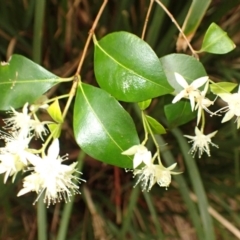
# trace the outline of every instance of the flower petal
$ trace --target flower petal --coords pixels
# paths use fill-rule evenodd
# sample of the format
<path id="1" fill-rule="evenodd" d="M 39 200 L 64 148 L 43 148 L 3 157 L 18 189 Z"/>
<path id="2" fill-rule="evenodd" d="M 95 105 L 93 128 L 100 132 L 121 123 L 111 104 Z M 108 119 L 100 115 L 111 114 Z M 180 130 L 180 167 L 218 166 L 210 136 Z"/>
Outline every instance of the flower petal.
<path id="1" fill-rule="evenodd" d="M 223 123 L 228 121 L 234 116 L 234 112 L 232 111 L 228 111 L 225 115 L 221 122 Z"/>
<path id="2" fill-rule="evenodd" d="M 194 95 L 189 95 L 190 105 L 191 103 L 191 109 L 193 113 L 195 105 L 195 100 Z"/>
<path id="3" fill-rule="evenodd" d="M 148 166 L 152 164 L 152 155 L 150 151 L 146 152 L 144 157 L 143 162 Z"/>
<path id="4" fill-rule="evenodd" d="M 204 134 L 197 128 L 199 127 L 195 127 L 195 133 L 196 137 L 198 137 Z"/>
<path id="5" fill-rule="evenodd" d="M 121 154 L 126 155 L 134 155 L 137 151 L 139 147 L 140 146 L 142 145 L 135 145 L 126 150 L 121 153 Z"/>
<path id="6" fill-rule="evenodd" d="M 141 164 L 143 159 L 141 157 L 139 154 L 135 154 L 133 160 L 133 167 L 134 169 Z"/>
<path id="7" fill-rule="evenodd" d="M 26 115 L 28 114 L 28 102 L 24 104 L 22 111 L 23 114 Z"/>
<path id="8" fill-rule="evenodd" d="M 185 135 L 183 135 L 183 136 L 193 140 L 195 139 L 195 136 Z"/>
<path id="9" fill-rule="evenodd" d="M 217 95 L 224 101 L 228 103 L 230 103 L 232 100 L 232 94 L 226 93 L 222 93 Z"/>
<path id="10" fill-rule="evenodd" d="M 176 80 L 179 84 L 180 85 L 184 88 L 187 88 L 189 85 L 185 79 L 184 80 L 183 76 L 176 72 L 174 72 L 174 73 Z"/>
<path id="11" fill-rule="evenodd" d="M 204 98 L 206 94 L 207 93 L 209 85 L 209 81 L 207 81 L 207 83 L 205 85 L 204 89 L 201 93 L 201 94 Z"/>
<path id="12" fill-rule="evenodd" d="M 208 76 L 203 76 L 205 77 L 201 77 L 193 81 L 190 85 L 195 89 L 197 89 L 203 85 L 208 81 Z"/>
<path id="13" fill-rule="evenodd" d="M 59 141 L 56 137 L 56 140 L 55 138 L 50 146 L 49 145 L 48 152 L 48 157 L 52 159 L 57 159 L 57 158 L 59 154 L 59 150 L 60 152 L 59 147 Z"/>
<path id="14" fill-rule="evenodd" d="M 177 102 L 185 96 L 185 90 L 183 90 L 177 94 L 172 101 L 173 104 Z"/>
<path id="15" fill-rule="evenodd" d="M 197 116 L 197 127 L 199 123 L 201 118 L 201 114 L 202 108 L 200 106 L 199 104 L 199 106 Z"/>
<path id="16" fill-rule="evenodd" d="M 172 170 L 176 167 L 177 163 L 172 164 L 171 166 L 167 167 L 167 170 L 171 171 Z"/>
<path id="17" fill-rule="evenodd" d="M 207 135 L 207 137 L 211 138 L 215 136 L 217 134 L 218 130 L 216 131 L 215 131 Z"/>
<path id="18" fill-rule="evenodd" d="M 30 188 L 24 188 L 20 190 L 17 195 L 18 197 L 23 195 L 33 190 L 29 189 Z"/>
<path id="19" fill-rule="evenodd" d="M 39 162 L 39 161 L 43 161 L 42 160 L 39 156 L 32 154 L 34 153 L 26 152 L 25 154 L 26 158 L 32 165 L 36 166 Z"/>

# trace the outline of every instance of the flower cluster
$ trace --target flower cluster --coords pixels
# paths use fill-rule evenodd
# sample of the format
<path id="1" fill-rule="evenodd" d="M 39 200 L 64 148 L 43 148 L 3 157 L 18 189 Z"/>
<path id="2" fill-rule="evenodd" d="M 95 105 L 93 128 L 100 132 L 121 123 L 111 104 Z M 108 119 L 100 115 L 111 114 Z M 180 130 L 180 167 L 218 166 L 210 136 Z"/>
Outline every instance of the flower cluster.
<path id="1" fill-rule="evenodd" d="M 209 143 L 214 146 L 216 147 L 218 146 L 211 142 L 211 137 L 215 136 L 217 131 L 207 135 L 203 135 L 203 127 L 202 127 L 201 131 L 197 127 L 200 122 L 202 116 L 204 119 L 204 114 L 203 109 L 211 115 L 211 116 L 217 114 L 210 111 L 208 107 L 214 104 L 214 101 L 209 100 L 206 96 L 208 90 L 209 84 L 209 79 L 207 76 L 199 78 L 195 80 L 189 85 L 182 75 L 174 72 L 177 83 L 184 89 L 176 95 L 172 101 L 172 103 L 175 103 L 181 99 L 186 98 L 190 100 L 191 108 L 192 112 L 193 111 L 197 110 L 197 124 L 195 128 L 195 136 L 184 135 L 185 137 L 190 138 L 193 145 L 191 149 L 190 148 L 190 152 L 194 157 L 198 150 L 199 159 L 205 151 L 210 157 Z M 203 86 L 205 84 L 204 90 L 200 92 L 199 88 Z M 202 125 L 204 126 L 204 122 L 202 119 Z"/>
<path id="2" fill-rule="evenodd" d="M 44 140 L 44 137 L 48 132 L 46 125 L 52 122 L 41 122 L 36 116 L 35 112 L 28 112 L 28 103 L 26 103 L 21 112 L 17 112 L 15 109 L 11 108 L 10 117 L 3 120 L 5 124 L 4 129 L 8 132 L 1 132 L 1 138 L 5 143 L 5 147 L 0 148 L 0 173 L 5 174 L 4 179 L 4 184 L 10 176 L 13 182 L 18 172 L 29 173 L 23 180 L 23 189 L 19 190 L 18 197 L 32 191 L 36 192 L 38 196 L 34 203 L 35 203 L 43 193 L 44 197 L 44 201 L 48 206 L 52 203 L 54 204 L 58 201 L 62 200 L 69 201 L 72 194 L 80 193 L 78 183 L 85 180 L 78 177 L 81 173 L 76 170 L 77 162 L 67 165 L 63 164 L 63 161 L 67 159 L 67 156 L 63 157 L 59 157 L 59 143 L 58 139 L 54 139 L 48 149 L 47 155 L 44 154 L 45 149 L 39 151 L 29 148 L 30 141 L 35 137 Z M 34 153 L 41 152 L 41 157 Z"/>
<path id="3" fill-rule="evenodd" d="M 240 128 L 240 85 L 237 93 L 228 93 L 230 92 L 223 93 L 220 91 L 217 95 L 228 105 L 213 113 L 207 108 L 215 103 L 206 97 L 209 87 L 209 80 L 207 76 L 199 78 L 195 80 L 189 85 L 182 75 L 174 72 L 177 83 L 184 89 L 176 95 L 172 101 L 172 103 L 177 103 L 180 99 L 185 98 L 189 99 L 190 101 L 192 111 L 197 110 L 197 123 L 195 129 L 195 136 L 183 135 L 188 138 L 192 140 L 188 141 L 193 143 L 192 149 L 191 147 L 190 152 L 194 157 L 198 150 L 199 159 L 205 151 L 210 157 L 210 151 L 209 144 L 215 147 L 219 147 L 215 144 L 210 139 L 216 135 L 217 131 L 215 131 L 207 135 L 203 133 L 205 123 L 204 110 L 212 116 L 220 113 L 227 112 L 222 120 L 222 124 L 236 116 L 237 128 Z M 198 125 L 201 119 L 202 117 L 202 126 L 200 131 Z M 199 88 L 204 86 L 204 90 L 200 92 Z"/>
<path id="4" fill-rule="evenodd" d="M 161 187 L 165 187 L 167 188 L 171 182 L 171 174 L 179 174 L 179 173 L 171 171 L 172 170 L 176 167 L 176 163 L 172 164 L 169 168 L 165 168 L 159 160 L 159 164 L 154 164 L 154 158 L 152 158 L 152 154 L 151 153 L 145 146 L 141 145 L 135 145 L 121 153 L 124 155 L 134 155 L 133 162 L 133 173 L 134 177 L 138 175 L 138 179 L 135 185 L 135 186 L 141 182 L 142 182 L 142 191 L 150 191 L 154 184 L 156 183 Z M 136 168 L 143 163 L 145 165 L 140 169 Z"/>

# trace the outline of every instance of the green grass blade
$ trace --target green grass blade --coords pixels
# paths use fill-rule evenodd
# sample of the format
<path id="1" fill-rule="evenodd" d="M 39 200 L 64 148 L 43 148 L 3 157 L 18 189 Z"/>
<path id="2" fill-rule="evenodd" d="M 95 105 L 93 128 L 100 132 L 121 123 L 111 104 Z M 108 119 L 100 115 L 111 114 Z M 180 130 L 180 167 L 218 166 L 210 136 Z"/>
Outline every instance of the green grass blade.
<path id="1" fill-rule="evenodd" d="M 139 187 L 134 187 L 132 191 L 129 200 L 129 205 L 128 205 L 126 213 L 123 220 L 123 223 L 120 236 L 122 237 L 119 239 L 125 239 L 125 236 L 127 232 L 130 228 L 131 226 L 130 222 L 132 218 L 134 209 L 136 208 L 137 202 L 139 195 L 140 191 Z"/>
<path id="2" fill-rule="evenodd" d="M 163 21 L 165 14 L 164 12 L 159 6 L 155 5 L 155 7 L 152 18 L 151 22 L 149 24 L 147 33 L 146 38 L 146 40 L 152 48 L 156 48 L 155 47 L 158 41 L 159 36 L 159 32 L 161 31 L 164 21 Z M 168 7 L 169 3 L 169 0 L 165 0 L 161 2 L 167 7 Z"/>
<path id="3" fill-rule="evenodd" d="M 161 229 L 161 226 L 160 226 L 158 218 L 157 213 L 152 200 L 149 192 L 143 192 L 144 197 L 148 206 L 149 210 L 150 211 L 153 222 L 154 223 L 157 234 L 158 239 L 164 240 L 162 239 L 164 239 L 164 235 Z"/>
<path id="4" fill-rule="evenodd" d="M 44 13 L 45 0 L 41 0 L 43 1 L 36 1 L 35 10 L 34 34 L 33 45 L 33 59 L 36 63 L 40 63 L 41 62 L 42 38 L 43 19 Z M 39 200 L 37 204 L 37 209 L 38 209 L 37 213 L 38 223 L 37 222 L 38 228 L 38 240 L 47 240 L 47 222 L 46 211 L 46 207 L 43 201 L 43 195 L 42 195 Z"/>
<path id="5" fill-rule="evenodd" d="M 208 211 L 208 202 L 205 190 L 204 189 L 202 181 L 195 161 L 190 154 L 188 154 L 189 150 L 189 146 L 186 140 L 180 130 L 176 128 L 172 130 L 173 135 L 175 136 L 177 140 L 185 160 L 186 165 L 188 169 L 189 174 L 194 191 L 197 196 L 198 201 L 198 205 L 201 218 L 205 236 L 205 240 L 214 240 L 215 238 L 214 228 L 213 224 L 212 219 Z"/>
<path id="6" fill-rule="evenodd" d="M 44 195 L 45 194 L 42 194 L 38 201 L 37 206 L 37 216 L 38 234 L 38 240 L 47 240 L 47 221 L 46 210 L 46 206 L 44 202 L 43 203 Z"/>
<path id="7" fill-rule="evenodd" d="M 74 194 L 71 198 L 71 202 L 65 203 L 63 210 L 59 227 L 58 234 L 56 240 L 65 240 L 68 232 L 68 227 L 72 212 L 75 196 Z M 78 168 L 77 170 L 81 172 L 82 167 L 83 165 L 83 161 L 86 155 L 83 151 L 81 151 L 78 157 Z M 79 173 L 74 176 L 80 177 L 78 176 L 80 175 Z"/>
<path id="8" fill-rule="evenodd" d="M 205 240 L 204 232 L 202 226 L 201 220 L 197 210 L 197 208 L 195 204 L 191 199 L 189 193 L 190 191 L 184 178 L 184 172 L 183 174 L 177 175 L 173 175 L 174 180 L 177 182 L 179 191 L 185 203 L 188 210 L 189 215 L 193 225 L 196 232 L 196 234 L 199 240 Z M 166 143 L 161 136 L 155 136 L 159 145 L 162 146 L 166 146 L 164 149 L 164 147 L 160 148 L 162 149 L 161 154 L 166 164 L 169 166 L 175 163 L 175 159 L 170 150 L 167 148 Z"/>
<path id="9" fill-rule="evenodd" d="M 42 51 L 42 38 L 44 18 L 45 6 L 46 1 L 44 0 L 40 0 L 42 1 L 36 1 L 35 4 L 35 12 L 34 27 L 33 46 L 33 60 L 37 63 L 41 63 Z"/>

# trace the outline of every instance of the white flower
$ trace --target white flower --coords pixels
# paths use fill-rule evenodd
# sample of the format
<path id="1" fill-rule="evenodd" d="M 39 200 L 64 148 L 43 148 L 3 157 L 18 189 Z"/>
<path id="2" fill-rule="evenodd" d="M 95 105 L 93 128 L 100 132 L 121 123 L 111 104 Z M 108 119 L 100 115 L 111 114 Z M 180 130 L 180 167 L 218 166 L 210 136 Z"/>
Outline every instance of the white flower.
<path id="1" fill-rule="evenodd" d="M 48 130 L 45 126 L 45 124 L 51 123 L 53 123 L 49 121 L 41 122 L 37 119 L 38 120 L 32 120 L 30 124 L 30 130 L 33 130 L 34 132 L 34 136 L 35 134 L 36 138 L 41 138 L 39 139 L 43 140 L 43 135 L 46 136 L 48 132 Z"/>
<path id="2" fill-rule="evenodd" d="M 13 182 L 18 172 L 22 170 L 27 166 L 28 162 L 27 163 L 28 146 L 30 139 L 31 138 L 26 138 L 21 134 L 17 131 L 10 134 L 1 134 L 1 138 L 5 141 L 6 145 L 2 148 L 0 148 L 0 173 L 5 173 L 4 183 L 6 182 L 8 177 L 13 175 Z"/>
<path id="3" fill-rule="evenodd" d="M 7 153 L 11 154 L 19 158 L 19 160 L 23 162 L 26 166 L 27 164 L 27 159 L 26 155 L 28 152 L 28 145 L 30 141 L 31 137 L 25 137 L 25 135 L 18 131 L 14 131 L 16 132 L 12 132 L 12 134 L 6 134 L 8 133 L 1 134 L 1 139 L 3 139 L 4 140 L 6 144 L 5 147 L 1 148 L 0 149 L 0 153 L 4 154 Z"/>
<path id="4" fill-rule="evenodd" d="M 150 165 L 146 165 L 141 169 L 135 169 L 133 172 L 134 177 L 139 174 L 138 179 L 134 187 L 141 182 L 142 182 L 142 191 L 146 191 L 144 190 L 150 191 L 152 187 L 156 182 L 156 169 L 154 164 L 148 164 Z"/>
<path id="5" fill-rule="evenodd" d="M 73 173 L 81 173 L 76 170 L 77 161 L 70 165 L 63 165 L 62 162 L 66 159 L 59 157 L 59 143 L 58 139 L 55 139 L 50 146 L 48 150 L 48 154 L 42 158 L 36 155 L 29 153 L 28 158 L 29 162 L 34 166 L 28 169 L 33 170 L 33 171 L 30 175 L 24 178 L 23 189 L 17 194 L 20 196 L 29 192 L 34 191 L 39 194 L 37 198 L 34 203 L 37 201 L 43 192 L 45 192 L 44 202 L 49 206 L 52 202 L 54 204 L 59 201 L 63 199 L 66 201 L 70 201 L 71 195 L 79 193 L 79 186 L 74 182 L 76 181 L 79 183 L 82 179 L 73 175 Z"/>
<path id="6" fill-rule="evenodd" d="M 5 184 L 8 178 L 8 177 L 13 176 L 12 181 L 14 181 L 16 176 L 19 171 L 23 170 L 26 165 L 19 159 L 17 155 L 9 154 L 11 153 L 6 153 L 4 154 L 0 154 L 0 162 L 1 160 L 0 167 L 0 174 L 5 173 L 4 180 L 4 182 Z"/>
<path id="7" fill-rule="evenodd" d="M 229 120 L 235 116 L 236 116 L 237 128 L 239 128 L 240 126 L 240 86 L 239 84 L 239 88 L 237 93 L 232 93 L 234 94 L 228 93 L 224 93 L 218 94 L 222 100 L 226 102 L 229 105 L 221 109 L 216 112 L 222 111 L 226 113 L 223 119 L 222 118 L 222 123 L 229 121 Z"/>
<path id="8" fill-rule="evenodd" d="M 5 124 L 4 128 L 13 131 L 19 131 L 23 136 L 24 134 L 26 138 L 29 135 L 31 131 L 33 131 L 35 136 L 42 139 L 43 141 L 43 135 L 47 135 L 48 131 L 45 125 L 53 122 L 48 121 L 40 122 L 35 113 L 28 113 L 28 103 L 26 103 L 23 107 L 22 112 L 18 112 L 14 109 L 11 106 L 11 112 L 10 112 L 12 116 L 3 120 Z M 33 115 L 34 119 L 31 118 Z"/>
<path id="9" fill-rule="evenodd" d="M 172 170 L 176 167 L 177 163 L 175 163 L 173 164 L 167 168 L 166 168 L 161 165 L 157 165 L 156 168 L 156 180 L 159 186 L 162 187 L 166 187 L 166 188 L 170 185 L 171 181 L 171 174 L 181 174 L 179 173 L 174 172 L 170 171 Z"/>
<path id="10" fill-rule="evenodd" d="M 123 155 L 134 155 L 133 163 L 133 167 L 134 169 L 140 165 L 143 161 L 146 165 L 147 164 L 151 161 L 152 155 L 150 151 L 148 151 L 148 150 L 145 146 L 141 145 L 135 145 L 126 150 L 127 151 L 122 152 Z"/>
<path id="11" fill-rule="evenodd" d="M 197 128 L 199 127 L 195 127 L 195 132 L 196 136 L 183 135 L 186 137 L 190 139 L 193 139 L 188 143 L 193 142 L 193 145 L 191 149 L 190 148 L 190 153 L 193 154 L 194 157 L 196 153 L 198 150 L 198 154 L 199 158 L 202 156 L 203 152 L 206 152 L 210 157 L 210 153 L 209 144 L 218 148 L 219 147 L 215 144 L 211 142 L 211 138 L 215 136 L 217 132 L 217 131 L 211 133 L 207 135 L 205 135 Z"/>
<path id="12" fill-rule="evenodd" d="M 138 179 L 134 187 L 141 182 L 142 182 L 142 191 L 146 191 L 144 190 L 150 191 L 154 184 L 157 183 L 161 187 L 165 187 L 167 188 L 171 182 L 171 174 L 179 174 L 181 173 L 172 172 L 171 170 L 175 168 L 176 164 L 177 163 L 172 164 L 170 167 L 166 168 L 159 164 L 153 164 L 152 161 L 145 166 L 141 169 L 136 169 L 133 171 L 134 177 L 139 174 Z"/>
<path id="13" fill-rule="evenodd" d="M 183 87 L 183 90 L 178 93 L 174 98 L 171 103 L 175 103 L 179 101 L 180 99 L 188 97 L 190 101 L 192 110 L 193 112 L 195 105 L 195 98 L 199 95 L 199 91 L 198 88 L 205 84 L 208 80 L 208 76 L 202 77 L 195 80 L 189 85 L 185 79 L 179 74 L 175 72 L 174 74 L 177 82 Z"/>
<path id="14" fill-rule="evenodd" d="M 3 127 L 6 129 L 9 129 L 14 131 L 16 130 L 20 130 L 26 134 L 27 135 L 28 133 L 31 121 L 31 118 L 28 113 L 28 103 L 27 103 L 23 106 L 22 113 L 18 112 L 13 108 L 11 107 L 12 112 L 11 113 L 12 116 L 9 118 L 3 119 L 4 123 L 7 124 Z"/>

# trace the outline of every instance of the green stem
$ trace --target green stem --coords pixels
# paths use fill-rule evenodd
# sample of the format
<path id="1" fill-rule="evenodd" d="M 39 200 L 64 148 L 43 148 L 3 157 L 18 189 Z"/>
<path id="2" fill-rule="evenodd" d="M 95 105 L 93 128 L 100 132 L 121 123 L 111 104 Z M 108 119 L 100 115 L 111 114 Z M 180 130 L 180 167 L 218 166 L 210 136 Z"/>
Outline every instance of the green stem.
<path id="1" fill-rule="evenodd" d="M 201 131 L 203 134 L 203 132 L 205 125 L 205 114 L 203 109 L 202 108 L 201 113 L 202 119 L 201 120 L 202 124 L 201 122 Z M 200 106 L 199 105 L 199 107 L 200 107 Z"/>
<path id="2" fill-rule="evenodd" d="M 46 218 L 47 220 L 46 213 L 46 207 L 43 201 L 44 197 L 44 193 L 43 195 L 42 193 L 37 203 L 37 216 L 38 234 L 38 240 L 47 240 L 47 223 Z"/>
<path id="3" fill-rule="evenodd" d="M 148 134 L 145 118 L 144 113 L 142 110 L 141 113 L 142 120 L 144 131 L 145 137 L 142 143 L 142 145 L 145 145 L 148 139 Z"/>
<path id="4" fill-rule="evenodd" d="M 73 84 L 69 94 L 69 97 L 66 104 L 64 109 L 63 112 L 62 116 L 63 120 L 64 121 L 67 114 L 68 110 L 75 95 L 77 90 L 78 85 L 81 81 L 80 77 L 79 75 L 75 75 Z"/>
<path id="5" fill-rule="evenodd" d="M 151 128 L 151 127 L 148 122 L 146 118 L 144 113 L 142 111 L 142 115 L 143 121 L 146 127 L 145 127 L 146 129 L 143 129 L 146 131 L 147 129 L 147 132 L 149 132 L 151 136 L 153 141 L 156 148 L 156 153 L 153 158 L 153 160 L 157 157 L 160 165 L 162 165 L 161 159 L 160 156 L 160 149 L 156 139 Z"/>
<path id="6" fill-rule="evenodd" d="M 68 94 L 60 95 L 62 96 L 57 96 L 48 100 L 44 102 L 45 104 L 53 102 L 56 100 L 57 100 L 69 97 L 69 92 Z"/>

